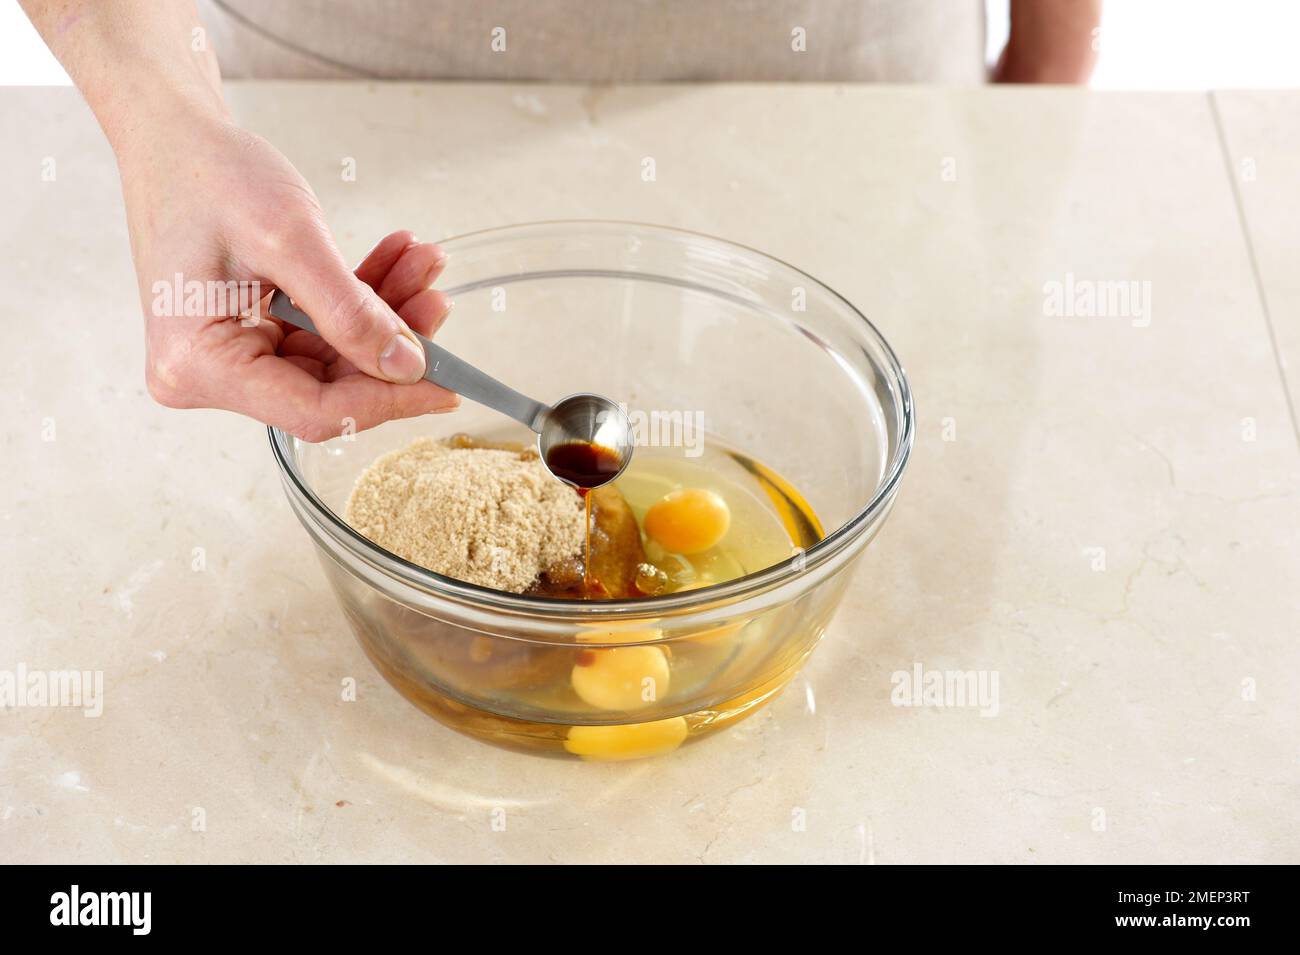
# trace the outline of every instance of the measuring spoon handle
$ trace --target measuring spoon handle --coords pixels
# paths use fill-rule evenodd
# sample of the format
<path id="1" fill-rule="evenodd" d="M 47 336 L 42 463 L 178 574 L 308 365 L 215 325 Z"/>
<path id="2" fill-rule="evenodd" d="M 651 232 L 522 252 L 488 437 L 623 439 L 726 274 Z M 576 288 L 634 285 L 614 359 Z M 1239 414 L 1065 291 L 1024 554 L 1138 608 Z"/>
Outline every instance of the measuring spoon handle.
<path id="1" fill-rule="evenodd" d="M 471 400 L 500 412 L 523 424 L 531 430 L 538 433 L 549 407 L 518 392 L 426 338 L 412 332 L 424 349 L 426 360 L 425 379 Z M 268 308 L 269 315 L 312 333 L 320 335 L 312 319 L 293 304 L 289 296 L 278 289 L 272 296 Z"/>

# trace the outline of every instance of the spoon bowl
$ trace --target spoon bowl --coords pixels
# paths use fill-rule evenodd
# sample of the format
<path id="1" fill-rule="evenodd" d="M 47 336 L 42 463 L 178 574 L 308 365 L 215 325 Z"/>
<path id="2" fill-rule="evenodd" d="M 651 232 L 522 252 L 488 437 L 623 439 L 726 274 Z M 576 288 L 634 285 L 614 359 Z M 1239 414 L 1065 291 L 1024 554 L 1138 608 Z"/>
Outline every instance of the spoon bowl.
<path id="1" fill-rule="evenodd" d="M 550 471 L 559 479 L 580 488 L 589 489 L 601 486 L 615 480 L 627 466 L 631 459 L 634 437 L 628 417 L 621 407 L 606 397 L 589 393 L 578 393 L 560 400 L 543 415 L 538 430 L 538 452 Z M 556 450 L 566 445 L 591 446 L 606 453 L 599 456 L 606 464 L 597 471 L 591 470 L 579 480 L 568 472 L 562 472 L 554 466 Z"/>

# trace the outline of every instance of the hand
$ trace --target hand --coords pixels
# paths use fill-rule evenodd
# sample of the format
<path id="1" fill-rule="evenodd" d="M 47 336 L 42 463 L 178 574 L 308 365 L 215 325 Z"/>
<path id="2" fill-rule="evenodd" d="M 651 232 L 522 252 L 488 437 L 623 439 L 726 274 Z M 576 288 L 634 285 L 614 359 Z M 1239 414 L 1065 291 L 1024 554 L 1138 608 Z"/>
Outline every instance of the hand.
<path id="1" fill-rule="evenodd" d="M 993 74 L 993 81 L 1001 83 L 1087 84 L 1096 63 L 1100 36 L 1101 0 L 1012 0 L 1010 11 L 1010 35 Z"/>
<path id="2" fill-rule="evenodd" d="M 431 285 L 445 264 L 445 252 L 402 231 L 381 240 L 353 274 L 332 240 L 313 192 L 291 164 L 268 143 L 219 117 L 199 116 L 161 135 L 137 134 L 119 156 L 133 253 L 146 314 L 146 380 L 150 394 L 161 404 L 175 408 L 211 407 L 236 411 L 311 441 L 320 441 L 349 429 L 362 430 L 389 420 L 456 408 L 458 396 L 422 379 L 425 355 L 408 332 L 431 336 L 446 317 L 452 303 Z M 248 286 L 256 281 L 263 296 L 278 287 L 315 320 L 320 337 L 267 318 L 243 323 L 237 316 L 257 306 Z M 204 315 L 184 314 L 184 302 L 162 292 L 173 287 L 178 273 L 185 283 L 248 283 L 227 302 L 205 302 Z"/>

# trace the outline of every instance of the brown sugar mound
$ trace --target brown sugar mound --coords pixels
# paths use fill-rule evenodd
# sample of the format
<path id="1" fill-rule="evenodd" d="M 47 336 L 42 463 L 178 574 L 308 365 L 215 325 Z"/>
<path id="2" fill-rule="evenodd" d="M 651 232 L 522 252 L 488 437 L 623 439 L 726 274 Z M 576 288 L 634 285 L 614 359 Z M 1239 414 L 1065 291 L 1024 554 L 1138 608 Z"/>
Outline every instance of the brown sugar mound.
<path id="1" fill-rule="evenodd" d="M 486 587 L 516 593 L 527 591 L 545 569 L 580 556 L 584 545 L 584 506 L 572 489 L 552 477 L 534 450 L 521 451 L 420 438 L 405 448 L 380 457 L 360 475 L 347 503 L 344 519 L 360 533 L 398 556 L 442 575 Z"/>

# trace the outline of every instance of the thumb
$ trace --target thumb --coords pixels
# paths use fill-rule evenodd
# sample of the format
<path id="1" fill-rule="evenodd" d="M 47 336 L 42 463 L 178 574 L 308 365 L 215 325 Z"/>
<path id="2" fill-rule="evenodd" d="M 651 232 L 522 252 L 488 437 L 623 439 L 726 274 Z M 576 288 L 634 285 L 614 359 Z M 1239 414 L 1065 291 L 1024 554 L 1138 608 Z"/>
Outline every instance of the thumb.
<path id="1" fill-rule="evenodd" d="M 406 384 L 421 380 L 425 370 L 425 354 L 410 328 L 376 292 L 351 271 L 323 225 L 302 230 L 291 245 L 283 248 L 270 279 L 294 300 L 295 304 L 311 317 L 321 337 L 365 374 L 387 381 Z"/>

